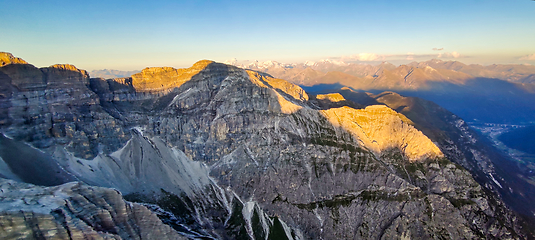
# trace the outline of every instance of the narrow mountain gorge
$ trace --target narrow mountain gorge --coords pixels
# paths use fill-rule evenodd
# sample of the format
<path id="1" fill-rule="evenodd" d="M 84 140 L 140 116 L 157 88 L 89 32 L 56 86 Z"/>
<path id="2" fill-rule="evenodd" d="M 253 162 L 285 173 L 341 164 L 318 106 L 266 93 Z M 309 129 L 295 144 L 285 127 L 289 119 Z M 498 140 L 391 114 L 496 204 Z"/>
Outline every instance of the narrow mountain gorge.
<path id="1" fill-rule="evenodd" d="M 389 93 L 378 95 L 357 93 L 347 90 L 335 94 L 317 95 L 307 94 L 301 87 L 261 72 L 204 60 L 186 69 L 162 68 L 146 68 L 130 77 L 110 79 L 90 78 L 86 72 L 71 65 L 56 65 L 46 68 L 37 68 L 7 53 L 1 53 L 0 82 L 0 177 L 12 180 L 1 180 L 0 207 L 0 237 L 28 236 L 66 239 L 73 236 L 99 236 L 103 238 L 202 239 L 533 239 L 533 212 L 524 212 L 530 219 L 515 212 L 504 202 L 508 196 L 499 189 L 508 188 L 509 180 L 501 178 L 489 152 L 477 149 L 476 139 L 460 118 L 427 101 L 406 105 L 411 101 L 421 101 Z"/>

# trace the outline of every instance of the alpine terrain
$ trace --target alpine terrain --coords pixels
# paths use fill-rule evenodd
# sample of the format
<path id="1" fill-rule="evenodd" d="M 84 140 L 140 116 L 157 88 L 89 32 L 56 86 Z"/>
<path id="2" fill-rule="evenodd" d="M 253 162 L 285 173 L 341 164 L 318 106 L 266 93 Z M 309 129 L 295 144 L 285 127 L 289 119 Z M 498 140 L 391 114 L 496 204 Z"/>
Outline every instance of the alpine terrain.
<path id="1" fill-rule="evenodd" d="M 419 98 L 405 97 L 393 92 L 371 93 L 356 92 L 348 88 L 326 93 L 310 94 L 297 85 L 262 72 L 206 60 L 199 61 L 189 68 L 150 67 L 128 77 L 107 79 L 93 78 L 85 71 L 67 64 L 38 68 L 9 53 L 0 54 L 0 239 L 345 239 L 534 239 L 535 208 L 532 204 L 534 194 L 530 185 L 517 184 L 518 176 L 506 172 L 495 154 L 462 119 L 433 103 Z"/>

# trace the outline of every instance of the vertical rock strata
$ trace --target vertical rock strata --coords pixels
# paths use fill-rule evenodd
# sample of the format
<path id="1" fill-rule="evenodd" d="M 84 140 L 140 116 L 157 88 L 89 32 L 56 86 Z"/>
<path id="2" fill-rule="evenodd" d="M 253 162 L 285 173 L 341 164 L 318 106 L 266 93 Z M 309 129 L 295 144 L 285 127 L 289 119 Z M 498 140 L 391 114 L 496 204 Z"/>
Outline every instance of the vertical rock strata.
<path id="1" fill-rule="evenodd" d="M 188 69 L 148 68 L 129 78 L 107 80 L 87 78 L 84 72 L 67 65 L 38 69 L 30 65 L 10 64 L 0 68 L 2 104 L 10 108 L 2 117 L 2 132 L 18 144 L 29 143 L 48 156 L 76 179 L 93 185 L 116 188 L 127 194 L 128 199 L 154 204 L 151 209 L 159 214 L 160 218 L 187 236 L 192 237 L 275 239 L 278 235 L 290 239 L 423 239 L 526 238 L 525 233 L 514 214 L 499 200 L 482 188 L 464 168 L 451 162 L 431 140 L 406 117 L 383 105 L 368 106 L 362 109 L 337 95 L 315 97 L 319 106 L 298 86 L 265 74 L 209 61 L 200 61 Z M 4 149 L 0 154 L 8 168 L 14 168 Z M 167 211 L 174 209 L 175 218 L 166 216 L 159 207 Z M 14 172 L 7 172 L 3 176 L 13 176 Z"/>
<path id="2" fill-rule="evenodd" d="M 86 71 L 78 69 L 71 65 L 54 65 L 50 67 L 40 69 L 28 64 L 10 64 L 0 68 L 0 78 L 5 89 L 3 94 L 10 98 L 0 98 L 0 104 L 6 107 L 1 111 L 2 127 L 3 133 L 15 139 L 27 142 L 38 148 L 49 148 L 58 145 L 63 145 L 78 156 L 89 158 L 96 156 L 102 150 L 116 149 L 125 143 L 128 139 L 119 123 L 102 109 L 98 96 L 88 88 L 89 76 Z"/>

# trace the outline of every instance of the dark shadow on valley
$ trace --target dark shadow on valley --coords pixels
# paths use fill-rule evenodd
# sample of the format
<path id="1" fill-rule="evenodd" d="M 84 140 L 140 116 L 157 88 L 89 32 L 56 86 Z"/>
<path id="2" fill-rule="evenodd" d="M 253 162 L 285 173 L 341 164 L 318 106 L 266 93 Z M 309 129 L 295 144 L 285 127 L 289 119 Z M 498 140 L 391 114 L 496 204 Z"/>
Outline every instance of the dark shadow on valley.
<path id="1" fill-rule="evenodd" d="M 407 96 L 419 97 L 427 100 L 432 101 L 445 108 L 469 122 L 496 123 L 517 124 L 521 124 L 535 121 L 535 95 L 532 84 L 517 84 L 497 79 L 480 78 L 476 78 L 466 82 L 463 86 L 444 82 L 428 82 L 428 90 L 392 90 L 398 93 Z M 375 89 L 368 92 L 379 93 L 387 89 Z"/>
<path id="2" fill-rule="evenodd" d="M 474 78 L 461 85 L 443 82 L 428 82 L 427 90 L 399 90 L 393 89 L 351 90 L 340 90 L 339 84 L 326 84 L 303 88 L 316 93 L 328 93 L 339 92 L 347 99 L 363 105 L 384 104 L 376 101 L 376 99 L 395 92 L 408 97 L 415 97 L 431 101 L 448 110 L 442 111 L 431 103 L 421 103 L 417 99 L 399 107 L 395 110 L 402 113 L 417 124 L 419 129 L 427 135 L 434 141 L 440 141 L 440 134 L 436 130 L 438 128 L 454 140 L 461 140 L 456 138 L 457 130 L 445 121 L 451 117 L 452 113 L 469 122 L 521 124 L 535 121 L 535 84 L 517 84 L 497 79 L 481 78 Z M 496 174 L 506 182 L 500 181 L 504 188 L 495 187 L 505 202 L 529 222 L 535 222 L 532 212 L 535 212 L 535 186 L 528 182 L 529 177 L 533 177 L 533 173 L 522 164 L 515 161 L 494 147 L 490 140 L 475 131 L 470 130 L 471 134 L 475 135 L 478 140 L 474 147 L 489 156 L 495 167 Z M 470 172 L 481 186 L 496 185 L 488 175 L 479 169 L 476 162 L 471 162 Z M 461 149 L 466 156 L 474 156 L 468 149 Z M 366 92 L 375 94 L 370 96 Z M 462 141 L 455 144 L 464 144 Z"/>

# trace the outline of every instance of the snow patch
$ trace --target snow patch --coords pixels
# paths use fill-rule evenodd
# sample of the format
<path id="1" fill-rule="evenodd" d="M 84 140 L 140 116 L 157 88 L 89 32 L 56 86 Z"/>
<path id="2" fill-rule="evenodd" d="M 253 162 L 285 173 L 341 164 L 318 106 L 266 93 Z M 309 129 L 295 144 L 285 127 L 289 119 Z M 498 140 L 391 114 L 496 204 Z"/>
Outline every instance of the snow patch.
<path id="1" fill-rule="evenodd" d="M 315 215 L 319 222 L 321 227 L 320 230 L 322 233 L 323 231 L 323 227 L 324 221 L 319 214 L 317 210 L 317 208 L 313 210 L 314 215 Z"/>
<path id="2" fill-rule="evenodd" d="M 136 131 L 142 135 L 142 136 L 146 136 L 144 135 L 145 129 L 145 128 L 138 126 L 131 128 Z"/>
<path id="3" fill-rule="evenodd" d="M 177 101 L 185 98 L 192 94 L 192 88 L 188 88 L 188 89 L 179 94 L 174 97 L 172 101 L 168 104 L 168 107 L 173 105 L 176 104 Z"/>
<path id="4" fill-rule="evenodd" d="M 492 173 L 489 173 L 489 175 L 494 183 L 496 184 L 501 188 L 503 188 L 501 184 L 495 179 Z"/>

